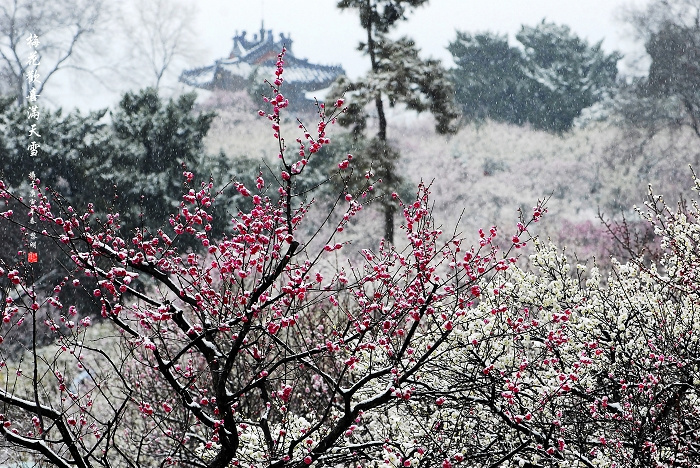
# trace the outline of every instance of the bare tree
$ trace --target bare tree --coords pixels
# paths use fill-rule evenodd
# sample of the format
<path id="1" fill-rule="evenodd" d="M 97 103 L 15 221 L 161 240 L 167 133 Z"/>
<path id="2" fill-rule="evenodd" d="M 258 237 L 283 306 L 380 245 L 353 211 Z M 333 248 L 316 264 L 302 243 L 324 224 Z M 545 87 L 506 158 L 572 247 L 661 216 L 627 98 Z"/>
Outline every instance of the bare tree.
<path id="1" fill-rule="evenodd" d="M 0 0 L 0 76 L 2 76 L 3 92 L 16 95 L 17 103 L 22 104 L 26 101 L 30 86 L 26 75 L 36 68 L 27 61 L 31 52 L 36 49 L 38 65 L 36 69 L 39 75 L 32 85 L 36 90 L 36 95 L 41 95 L 49 79 L 60 70 L 68 68 L 83 69 L 78 60 L 89 44 L 90 38 L 96 35 L 98 23 L 104 14 L 102 0 L 66 0 L 59 2 L 52 0 Z M 26 41 L 30 34 L 36 34 L 39 38 L 39 45 L 34 49 L 29 46 Z"/>
<path id="2" fill-rule="evenodd" d="M 155 0 L 147 2 L 123 3 L 119 16 L 120 30 L 124 33 L 125 54 L 128 59 L 118 62 L 124 65 L 119 72 L 133 80 L 138 80 L 140 85 L 147 84 L 157 89 L 161 88 L 169 73 L 179 66 L 183 66 L 187 61 L 195 56 L 197 51 L 196 36 L 192 23 L 195 12 L 194 6 L 178 0 Z M 180 71 L 176 70 L 175 77 Z"/>

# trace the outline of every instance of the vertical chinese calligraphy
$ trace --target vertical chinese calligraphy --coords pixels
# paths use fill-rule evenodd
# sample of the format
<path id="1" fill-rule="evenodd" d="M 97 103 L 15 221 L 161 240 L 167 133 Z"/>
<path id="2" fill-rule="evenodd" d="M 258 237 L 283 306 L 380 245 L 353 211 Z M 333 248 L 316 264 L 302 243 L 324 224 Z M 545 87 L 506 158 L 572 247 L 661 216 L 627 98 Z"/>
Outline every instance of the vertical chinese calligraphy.
<path id="1" fill-rule="evenodd" d="M 27 112 L 27 118 L 29 122 L 29 137 L 33 139 L 26 149 L 29 151 L 30 157 L 35 158 L 38 154 L 41 145 L 35 140 L 42 137 L 37 130 L 37 126 L 40 115 L 38 104 L 36 104 L 39 97 L 36 90 L 36 86 L 40 84 L 38 69 L 40 62 L 40 58 L 37 49 L 40 43 L 37 35 L 32 33 L 27 39 L 27 43 L 33 50 L 30 54 L 26 66 L 31 67 L 25 75 L 28 83 L 29 94 L 26 98 L 29 105 Z M 29 236 L 27 259 L 28 263 L 38 263 L 38 257 L 36 237 L 36 233 L 30 229 Z M 34 217 L 34 208 L 36 204 L 36 198 L 37 176 L 33 170 L 28 174 L 32 187 L 29 198 L 32 209 L 29 223 L 32 225 L 36 224 Z"/>

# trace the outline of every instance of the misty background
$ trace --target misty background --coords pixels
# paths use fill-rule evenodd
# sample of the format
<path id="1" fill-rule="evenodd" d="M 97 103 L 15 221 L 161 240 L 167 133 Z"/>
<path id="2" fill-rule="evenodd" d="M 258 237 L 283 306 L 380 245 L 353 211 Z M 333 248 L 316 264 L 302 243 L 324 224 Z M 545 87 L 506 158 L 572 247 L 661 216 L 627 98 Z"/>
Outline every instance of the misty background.
<path id="1" fill-rule="evenodd" d="M 357 16 L 337 9 L 334 1 L 298 0 L 231 0 L 175 0 L 166 3 L 175 23 L 180 21 L 185 29 L 182 50 L 185 55 L 176 61 L 166 75 L 164 85 L 177 92 L 187 90 L 176 81 L 181 69 L 208 65 L 220 58 L 228 56 L 235 32 L 248 31 L 251 35 L 259 30 L 262 22 L 275 33 L 291 34 L 296 55 L 320 64 L 341 64 L 353 79 L 369 69 L 369 63 L 357 49 L 357 44 L 365 37 Z M 620 62 L 620 70 L 637 75 L 648 63 L 636 63 L 643 54 L 643 45 L 634 40 L 634 32 L 622 19 L 626 7 L 644 5 L 644 0 L 588 0 L 584 2 L 549 0 L 500 0 L 493 2 L 466 0 L 437 0 L 413 11 L 408 22 L 399 25 L 393 36 L 410 35 L 421 48 L 424 55 L 442 60 L 448 68 L 454 63 L 446 48 L 457 30 L 475 32 L 491 31 L 509 35 L 511 40 L 523 25 L 535 25 L 543 19 L 568 26 L 579 36 L 594 44 L 601 40 L 604 51 L 621 51 L 626 58 Z M 139 85 L 134 74 L 114 79 L 129 62 L 138 62 L 138 57 L 125 34 L 128 28 L 141 29 L 145 26 L 138 24 L 138 6 L 150 3 L 128 1 L 103 7 L 112 11 L 100 24 L 95 38 L 92 42 L 93 54 L 86 54 L 90 67 L 98 68 L 97 76 L 66 70 L 46 90 L 42 104 L 69 108 L 94 109 L 110 105 L 118 99 L 120 92 Z"/>

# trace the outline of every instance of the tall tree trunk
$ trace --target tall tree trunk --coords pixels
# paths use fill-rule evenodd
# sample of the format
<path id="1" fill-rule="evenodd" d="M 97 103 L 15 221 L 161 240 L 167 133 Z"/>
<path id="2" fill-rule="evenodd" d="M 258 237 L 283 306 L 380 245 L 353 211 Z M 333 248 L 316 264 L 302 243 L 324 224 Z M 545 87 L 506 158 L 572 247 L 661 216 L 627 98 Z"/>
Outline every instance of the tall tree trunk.
<path id="1" fill-rule="evenodd" d="M 381 93 L 382 92 L 378 92 L 375 98 L 375 102 L 378 118 L 379 127 L 377 137 L 382 144 L 383 149 L 382 155 L 385 159 L 388 175 L 387 179 L 395 179 L 394 175 L 395 169 L 393 162 L 389 161 L 388 155 L 386 154 L 387 142 L 387 123 Z M 394 217 L 396 210 L 392 200 L 389 196 L 383 204 L 384 214 L 384 237 L 386 241 L 392 244 L 394 243 Z M 378 68 L 375 52 L 375 42 L 372 33 L 372 9 L 371 0 L 367 0 L 367 15 L 368 19 L 367 26 L 367 45 L 372 67 L 372 71 L 377 72 Z"/>
<path id="2" fill-rule="evenodd" d="M 385 232 L 384 237 L 386 241 L 393 244 L 394 234 L 394 219 L 396 211 L 396 207 L 393 202 L 393 200 L 389 197 L 387 201 L 384 205 L 384 224 Z"/>

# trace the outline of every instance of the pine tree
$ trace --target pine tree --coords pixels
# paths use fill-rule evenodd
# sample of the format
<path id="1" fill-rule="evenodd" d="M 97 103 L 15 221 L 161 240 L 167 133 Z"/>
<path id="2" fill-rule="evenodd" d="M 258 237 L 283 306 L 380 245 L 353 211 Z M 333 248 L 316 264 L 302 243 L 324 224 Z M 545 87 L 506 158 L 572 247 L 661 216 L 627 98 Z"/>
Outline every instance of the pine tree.
<path id="1" fill-rule="evenodd" d="M 647 76 L 639 77 L 626 88 L 617 101 L 618 110 L 630 127 L 643 129 L 647 136 L 651 137 L 661 130 L 688 127 L 700 138 L 700 67 L 697 63 L 700 59 L 700 0 L 653 0 L 642 8 L 631 8 L 626 11 L 626 20 L 634 28 L 639 39 L 643 41 L 650 65 Z"/>
<path id="2" fill-rule="evenodd" d="M 453 102 L 453 89 L 445 71 L 439 61 L 420 58 L 419 51 L 413 40 L 405 37 L 398 40 L 389 39 L 386 35 L 399 21 L 406 20 L 406 14 L 410 9 L 427 4 L 428 0 L 340 0 L 337 6 L 342 9 L 357 9 L 361 24 L 367 35 L 367 41 L 360 43 L 359 49 L 369 56 L 372 68 L 367 75 L 354 81 L 344 77 L 336 83 L 336 94 L 343 94 L 349 98 L 347 111 L 339 121 L 343 125 L 353 127 L 353 135 L 357 140 L 366 139 L 364 133 L 367 127 L 367 107 L 372 104 L 376 109 L 378 124 L 376 136 L 359 145 L 367 150 L 358 155 L 363 161 L 359 163 L 370 167 L 375 176 L 382 179 L 379 189 L 383 196 L 382 206 L 384 213 L 384 236 L 387 241 L 393 242 L 396 207 L 389 195 L 399 187 L 402 179 L 397 169 L 398 152 L 388 142 L 385 103 L 391 107 L 402 103 L 409 109 L 419 112 L 429 111 L 437 118 L 436 129 L 439 133 L 448 133 L 456 130 L 453 124 L 458 114 Z"/>
<path id="3" fill-rule="evenodd" d="M 135 93 L 129 92 L 124 95 L 117 110 L 112 113 L 112 129 L 117 150 L 92 172 L 109 187 L 116 187 L 120 194 L 115 207 L 127 220 L 129 228 L 142 225 L 140 219 L 157 219 L 161 215 L 176 211 L 181 199 L 183 166 L 205 176 L 208 168 L 204 167 L 204 139 L 214 117 L 214 113 L 193 114 L 195 94 L 186 94 L 175 100 L 164 102 L 153 87 Z M 143 226 L 154 229 L 160 226 Z"/>
<path id="4" fill-rule="evenodd" d="M 650 67 L 646 87 L 650 95 L 665 99 L 677 99 L 684 114 L 684 119 L 699 138 L 700 136 L 700 27 L 696 25 L 689 27 L 676 24 L 668 23 L 650 37 L 646 44 L 646 49 L 652 61 Z"/>
<path id="5" fill-rule="evenodd" d="M 45 186 L 61 194 L 59 209 L 86 210 L 89 203 L 104 228 L 108 213 L 118 213 L 122 231 L 132 238 L 135 227 L 145 228 L 154 233 L 167 221 L 169 213 L 177 212 L 182 197 L 183 163 L 205 181 L 212 172 L 220 187 L 232 175 L 229 164 L 223 153 L 215 157 L 205 155 L 203 141 L 213 117 L 212 113 L 198 114 L 194 112 L 194 95 L 185 95 L 176 100 L 166 101 L 159 98 L 154 89 L 126 93 L 109 121 L 106 109 L 87 114 L 39 109 L 40 118 L 28 120 L 27 115 L 32 106 L 17 106 L 12 98 L 0 99 L 0 177 L 25 197 L 30 193 L 30 172 L 38 178 L 43 193 Z M 39 236 L 37 244 L 40 260 L 33 268 L 38 292 L 66 274 L 72 262 L 61 248 Z M 8 225 L 0 227 L 0 261 L 12 261 L 27 244 L 27 239 L 16 235 Z M 228 223 L 231 200 L 222 201 L 212 213 L 212 230 L 218 235 Z M 60 299 L 92 307 L 93 298 L 74 289 L 67 288 L 60 293 Z M 27 147 L 33 139 L 28 132 L 34 121 L 40 147 L 35 157 L 30 157 Z M 175 242 L 182 245 L 182 239 L 176 238 Z"/>
<path id="6" fill-rule="evenodd" d="M 616 88 L 617 62 L 622 56 L 616 52 L 606 55 L 601 48 L 601 43 L 590 45 L 572 33 L 568 27 L 542 21 L 535 27 L 524 26 L 516 36 L 522 47 L 509 46 L 507 37 L 487 33 L 472 35 L 458 32 L 456 40 L 448 46 L 457 65 L 452 74 L 457 90 L 457 98 L 463 109 L 464 118 L 471 121 L 488 118 L 520 125 L 528 123 L 535 128 L 557 133 L 569 130 L 582 110 L 603 99 Z"/>
<path id="7" fill-rule="evenodd" d="M 59 189 L 70 203 L 82 207 L 87 201 L 103 195 L 99 184 L 90 176 L 91 168 L 102 163 L 115 149 L 109 125 L 102 120 L 107 110 L 94 111 L 85 115 L 76 110 L 65 115 L 61 109 L 53 111 L 42 109 L 36 110 L 40 118 L 28 119 L 27 115 L 33 111 L 31 106 L 10 105 L 11 101 L 5 100 L 0 106 L 0 158 L 4 163 L 2 169 L 7 181 L 15 186 L 29 183 L 28 174 L 33 171 L 42 182 L 42 186 L 48 186 Z M 37 140 L 40 145 L 36 157 L 30 157 L 27 147 L 33 140 Z M 30 136 L 31 124 L 35 125 L 35 132 L 41 137 Z"/>
<path id="8" fill-rule="evenodd" d="M 526 120 L 525 109 L 520 98 L 524 94 L 527 83 L 524 72 L 525 66 L 524 57 L 518 49 L 510 46 L 507 37 L 487 32 L 473 35 L 458 31 L 456 40 L 447 47 L 458 67 L 451 71 L 457 99 L 461 105 L 463 117 L 468 121 L 482 121 L 488 118 L 523 125 Z"/>
<path id="9" fill-rule="evenodd" d="M 605 54 L 601 47 L 601 42 L 591 45 L 573 34 L 568 27 L 543 21 L 535 27 L 523 26 L 515 38 L 524 46 L 525 74 L 529 78 L 528 97 L 528 120 L 534 127 L 560 133 L 570 129 L 582 110 L 601 100 L 614 89 L 617 72 L 617 63 L 622 56 L 615 52 L 609 55 Z"/>
<path id="10" fill-rule="evenodd" d="M 107 117 L 107 109 L 83 115 L 77 110 L 65 115 L 61 109 L 53 112 L 42 110 L 35 129 L 41 137 L 37 157 L 29 158 L 27 148 L 31 140 L 27 115 L 31 107 L 13 105 L 10 99 L 0 100 L 0 159 L 4 162 L 2 170 L 5 179 L 15 186 L 29 185 L 29 172 L 34 171 L 44 187 L 49 187 L 60 191 L 66 203 L 80 210 L 93 201 L 95 211 L 103 216 L 108 212 L 119 212 L 125 232 L 141 226 L 154 230 L 161 226 L 143 224 L 145 219 L 157 219 L 177 210 L 181 199 L 183 165 L 205 179 L 212 174 L 219 179 L 233 177 L 225 155 L 212 157 L 205 154 L 203 140 L 209 129 L 214 113 L 194 113 L 195 94 L 184 95 L 176 100 L 163 101 L 154 89 L 150 88 L 141 91 L 125 93 L 116 110 L 110 112 L 111 123 Z M 226 223 L 225 208 L 222 202 L 214 227 L 218 232 Z"/>

